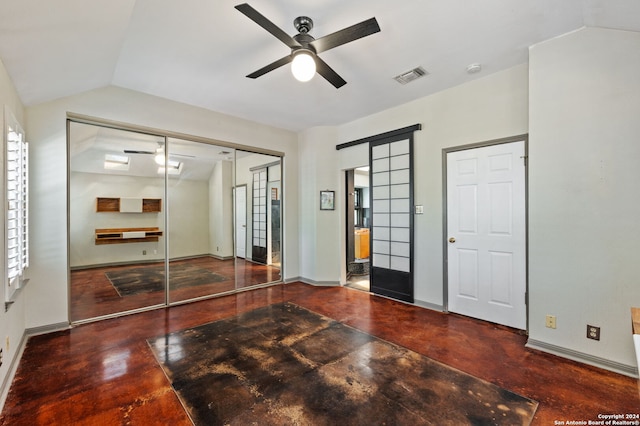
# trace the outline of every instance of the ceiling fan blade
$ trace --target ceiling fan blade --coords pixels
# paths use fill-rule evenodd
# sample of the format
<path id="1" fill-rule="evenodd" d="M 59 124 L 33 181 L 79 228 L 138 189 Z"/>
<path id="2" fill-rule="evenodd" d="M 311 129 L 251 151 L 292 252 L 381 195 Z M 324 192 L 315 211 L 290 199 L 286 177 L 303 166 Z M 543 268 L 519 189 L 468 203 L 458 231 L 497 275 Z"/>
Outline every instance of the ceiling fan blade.
<path id="1" fill-rule="evenodd" d="M 313 46 L 317 53 L 319 53 L 370 35 L 379 32 L 380 28 L 375 18 L 370 18 L 370 19 L 346 28 L 315 40 L 309 43 L 309 44 Z"/>
<path id="2" fill-rule="evenodd" d="M 125 149 L 124 152 L 124 153 L 129 154 L 156 154 L 156 152 L 147 151 L 137 150 L 129 150 Z"/>
<path id="3" fill-rule="evenodd" d="M 249 5 L 245 3 L 235 6 L 236 9 L 255 22 L 289 47 L 293 49 L 301 46 L 298 42 L 285 32 Z"/>
<path id="4" fill-rule="evenodd" d="M 336 89 L 341 87 L 346 84 L 346 81 L 341 77 L 327 64 L 323 60 L 316 56 L 315 60 L 316 62 L 316 70 L 318 74 L 319 74 L 332 84 Z"/>
<path id="5" fill-rule="evenodd" d="M 249 78 L 255 79 L 269 72 L 287 64 L 292 61 L 292 55 L 288 55 L 258 70 L 246 76 Z"/>

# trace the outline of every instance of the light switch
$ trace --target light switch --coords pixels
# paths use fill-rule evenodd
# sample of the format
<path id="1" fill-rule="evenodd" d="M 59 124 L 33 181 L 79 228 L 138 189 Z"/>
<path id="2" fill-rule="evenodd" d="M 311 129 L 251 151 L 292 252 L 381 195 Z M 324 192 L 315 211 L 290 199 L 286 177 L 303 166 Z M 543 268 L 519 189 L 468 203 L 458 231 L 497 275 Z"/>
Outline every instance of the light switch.
<path id="1" fill-rule="evenodd" d="M 416 205 L 415 208 L 415 214 L 422 214 L 424 213 L 424 209 L 422 205 Z"/>

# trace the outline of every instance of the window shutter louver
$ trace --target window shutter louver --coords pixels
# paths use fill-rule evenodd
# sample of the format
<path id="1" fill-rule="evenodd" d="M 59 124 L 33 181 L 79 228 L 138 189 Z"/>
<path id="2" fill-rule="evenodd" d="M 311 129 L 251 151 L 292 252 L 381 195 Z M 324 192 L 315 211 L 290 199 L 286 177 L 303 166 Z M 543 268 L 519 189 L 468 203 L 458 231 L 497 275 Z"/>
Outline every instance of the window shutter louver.
<path id="1" fill-rule="evenodd" d="M 8 289 L 6 297 L 10 298 L 20 285 L 21 277 L 29 263 L 28 222 L 28 144 L 24 139 L 24 133 L 13 117 L 7 114 L 6 143 L 6 159 L 5 163 L 6 175 L 6 201 L 7 205 L 6 216 L 6 242 L 7 264 L 7 281 Z"/>

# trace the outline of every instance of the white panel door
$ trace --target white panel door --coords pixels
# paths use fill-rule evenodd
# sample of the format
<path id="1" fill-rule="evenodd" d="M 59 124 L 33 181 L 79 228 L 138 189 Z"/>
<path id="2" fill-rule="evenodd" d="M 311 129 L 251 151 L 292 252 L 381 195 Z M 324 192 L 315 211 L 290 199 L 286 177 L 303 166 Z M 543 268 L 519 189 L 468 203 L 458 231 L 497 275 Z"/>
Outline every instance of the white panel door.
<path id="1" fill-rule="evenodd" d="M 526 329 L 526 225 L 524 141 L 515 142 L 448 153 L 447 157 L 448 307 L 449 311 L 521 329 Z"/>
<path id="2" fill-rule="evenodd" d="M 236 243 L 235 248 L 236 256 L 242 258 L 246 258 L 246 236 L 247 202 L 246 194 L 247 188 L 246 186 L 240 186 L 235 188 L 235 229 L 236 227 L 235 239 Z"/>

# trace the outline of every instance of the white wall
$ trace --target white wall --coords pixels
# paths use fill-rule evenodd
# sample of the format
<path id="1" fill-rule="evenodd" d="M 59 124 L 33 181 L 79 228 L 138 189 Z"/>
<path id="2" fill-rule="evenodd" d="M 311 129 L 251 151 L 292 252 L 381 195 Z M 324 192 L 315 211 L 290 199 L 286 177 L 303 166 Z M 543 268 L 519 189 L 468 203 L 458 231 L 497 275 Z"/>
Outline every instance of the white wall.
<path id="1" fill-rule="evenodd" d="M 301 169 L 300 182 L 300 214 L 301 220 L 299 232 L 301 256 L 300 267 L 301 277 L 305 282 L 320 284 L 336 284 L 340 282 L 341 255 L 340 248 L 344 240 L 344 234 L 340 228 L 340 221 L 343 214 L 344 205 L 342 201 L 340 187 L 341 175 L 337 168 L 337 162 L 338 156 L 335 147 L 337 143 L 337 129 L 333 127 L 316 127 L 300 133 L 300 165 Z M 319 210 L 319 198 L 321 190 L 331 190 L 336 191 L 335 210 Z"/>
<path id="2" fill-rule="evenodd" d="M 72 172 L 70 176 L 70 237 L 69 258 L 71 267 L 78 267 L 109 263 L 125 262 L 143 258 L 141 250 L 147 250 L 146 259 L 164 259 L 164 241 L 162 237 L 159 242 L 152 242 L 129 244 L 117 244 L 95 245 L 95 229 L 106 228 L 139 227 L 158 227 L 164 231 L 164 213 L 143 213 L 137 214 L 96 212 L 96 197 L 164 198 L 164 179 L 147 178 L 90 173 Z M 163 200 L 163 212 L 166 207 Z M 153 250 L 158 252 L 155 256 Z"/>
<path id="3" fill-rule="evenodd" d="M 167 235 L 169 248 L 168 258 L 173 259 L 210 254 L 211 250 L 209 244 L 209 238 L 210 232 L 209 223 L 211 203 L 209 199 L 209 181 L 201 181 L 185 179 L 178 179 L 169 177 L 167 187 L 168 199 L 167 208 L 169 229 Z"/>
<path id="4" fill-rule="evenodd" d="M 27 109 L 27 133 L 31 142 L 31 224 L 32 228 L 30 285 L 26 288 L 26 298 L 28 302 L 26 323 L 28 328 L 64 322 L 68 321 L 67 273 L 68 263 L 67 259 L 66 154 L 66 113 L 70 112 L 229 142 L 281 151 L 285 153 L 285 207 L 286 221 L 284 255 L 286 260 L 284 274 L 285 278 L 298 276 L 297 201 L 297 177 L 298 173 L 297 137 L 294 133 L 175 102 L 116 87 L 108 87 L 34 106 Z"/>
<path id="5" fill-rule="evenodd" d="M 151 178 L 72 172 L 70 183 L 70 267 L 77 267 L 108 263 L 154 260 L 164 260 L 165 237 L 169 238 L 170 258 L 177 258 L 211 254 L 223 257 L 233 255 L 231 190 L 232 186 L 232 167 L 229 161 L 221 161 L 216 164 L 210 181 L 198 181 L 169 177 L 168 187 L 169 195 L 168 206 L 170 229 L 168 234 L 164 228 L 164 215 L 167 205 L 163 200 L 162 213 L 127 214 L 119 213 L 95 213 L 96 197 L 164 198 L 164 178 Z M 98 228 L 149 227 L 158 227 L 165 233 L 158 242 L 146 242 L 131 244 L 94 245 L 94 230 Z"/>
<path id="6" fill-rule="evenodd" d="M 5 244 L 0 244 L 2 271 L 2 277 L 0 288 L 1 302 L 0 313 L 0 346 L 3 350 L 3 363 L 0 367 L 0 410 L 3 405 L 9 385 L 7 381 L 9 377 L 9 371 L 13 361 L 16 357 L 19 346 L 26 327 L 25 302 L 26 297 L 24 292 L 18 295 L 17 299 L 6 313 L 4 308 L 5 294 L 5 281 L 7 274 Z M 25 130 L 24 109 L 13 84 L 5 69 L 4 65 L 0 60 L 0 106 L 3 106 L 0 118 L 1 129 L 3 134 L 5 128 L 4 113 L 6 107 L 16 118 Z M 0 149 L 0 175 L 5 176 L 4 159 L 4 149 Z M 0 210 L 1 223 L 6 224 L 5 208 Z M 4 224 L 0 228 L 1 241 L 5 241 Z M 3 184 L 2 198 L 4 206 L 6 204 L 4 186 Z M 9 347 L 5 346 L 7 337 L 10 342 Z M 0 140 L 4 140 L 4 136 L 0 135 Z"/>
<path id="7" fill-rule="evenodd" d="M 630 306 L 640 306 L 640 268 L 638 244 L 640 237 L 640 199 L 639 195 L 640 171 L 640 33 L 588 28 L 534 46 L 530 50 L 530 159 L 529 182 L 530 214 L 529 226 L 530 341 L 554 346 L 633 367 L 636 363 L 632 349 Z M 601 341 L 586 340 L 586 324 L 601 326 Z M 557 329 L 545 328 L 546 314 L 557 315 Z"/>
<path id="8" fill-rule="evenodd" d="M 354 187 L 366 188 L 369 187 L 369 174 L 370 173 L 361 171 L 355 170 L 354 175 Z"/>
<path id="9" fill-rule="evenodd" d="M 209 220 L 210 234 L 210 253 L 216 256 L 223 258 L 233 257 L 234 253 L 233 230 L 234 219 L 233 216 L 233 171 L 232 162 L 220 160 L 215 165 L 209 183 L 209 190 L 210 216 Z"/>
<path id="10" fill-rule="evenodd" d="M 336 143 L 342 143 L 421 123 L 423 129 L 414 133 L 414 196 L 415 204 L 424 206 L 424 215 L 415 215 L 415 253 L 414 274 L 416 304 L 440 308 L 443 303 L 443 231 L 442 150 L 446 148 L 528 133 L 528 69 L 526 65 L 520 65 L 380 113 L 340 126 Z M 345 169 L 367 164 L 368 153 L 361 145 L 339 151 L 339 166 Z M 344 199 L 343 185 L 340 185 L 338 200 Z M 340 172 L 333 166 L 333 175 L 337 176 Z M 413 84 L 426 84 L 426 82 L 417 82 Z M 364 155 L 364 161 L 357 160 Z M 341 250 L 344 254 L 344 242 Z M 335 149 L 335 144 L 328 148 Z"/>

